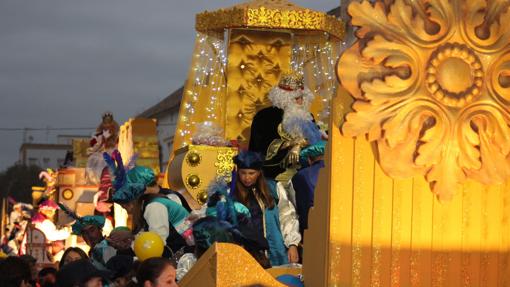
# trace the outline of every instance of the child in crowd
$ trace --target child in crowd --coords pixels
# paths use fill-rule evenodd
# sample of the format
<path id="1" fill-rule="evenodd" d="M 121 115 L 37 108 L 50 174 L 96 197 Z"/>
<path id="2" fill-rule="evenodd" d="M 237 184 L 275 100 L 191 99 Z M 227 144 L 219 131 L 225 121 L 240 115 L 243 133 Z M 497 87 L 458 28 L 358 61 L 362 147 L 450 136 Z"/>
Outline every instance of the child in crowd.
<path id="1" fill-rule="evenodd" d="M 156 287 L 160 286 L 171 287 L 177 287 L 176 280 L 176 271 L 170 260 L 163 258 L 151 258 L 142 262 L 138 270 L 136 277 L 139 287 Z"/>
<path id="2" fill-rule="evenodd" d="M 59 269 L 62 269 L 63 266 L 68 263 L 82 259 L 88 259 L 88 257 L 86 253 L 80 248 L 76 247 L 70 247 L 65 250 L 65 251 L 59 263 Z"/>

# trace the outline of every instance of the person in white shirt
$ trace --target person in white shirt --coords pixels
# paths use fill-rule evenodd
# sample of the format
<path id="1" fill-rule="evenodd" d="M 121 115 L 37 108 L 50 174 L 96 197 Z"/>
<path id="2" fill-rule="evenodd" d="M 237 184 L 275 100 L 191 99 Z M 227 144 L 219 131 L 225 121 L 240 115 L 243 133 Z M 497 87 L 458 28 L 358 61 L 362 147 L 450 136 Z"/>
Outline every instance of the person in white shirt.
<path id="1" fill-rule="evenodd" d="M 45 235 L 48 241 L 54 241 L 63 240 L 67 239 L 70 235 L 69 231 L 65 229 L 58 229 L 54 223 L 53 218 L 57 209 L 58 209 L 58 205 L 54 201 L 50 200 L 47 200 L 39 204 L 39 210 L 37 214 L 32 218 L 32 224 L 38 229 L 42 231 Z"/>

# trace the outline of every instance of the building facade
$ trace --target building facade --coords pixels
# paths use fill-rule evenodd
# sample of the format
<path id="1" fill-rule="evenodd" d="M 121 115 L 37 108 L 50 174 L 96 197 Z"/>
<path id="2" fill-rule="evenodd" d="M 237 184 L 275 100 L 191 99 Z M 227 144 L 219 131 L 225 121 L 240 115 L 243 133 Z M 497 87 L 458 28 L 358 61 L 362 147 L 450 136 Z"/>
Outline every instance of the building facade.
<path id="1" fill-rule="evenodd" d="M 181 87 L 155 105 L 149 108 L 137 116 L 141 118 L 156 119 L 157 121 L 157 129 L 159 145 L 160 161 L 160 171 L 164 172 L 168 164 L 170 154 L 173 148 L 174 136 L 176 129 L 180 105 L 181 99 L 182 99 L 183 87 Z"/>
<path id="2" fill-rule="evenodd" d="M 20 148 L 19 153 L 19 163 L 25 165 L 36 165 L 42 168 L 48 168 L 57 169 L 64 164 L 65 159 L 68 151 L 72 151 L 72 145 L 68 144 L 51 144 L 29 143 L 23 143 Z"/>

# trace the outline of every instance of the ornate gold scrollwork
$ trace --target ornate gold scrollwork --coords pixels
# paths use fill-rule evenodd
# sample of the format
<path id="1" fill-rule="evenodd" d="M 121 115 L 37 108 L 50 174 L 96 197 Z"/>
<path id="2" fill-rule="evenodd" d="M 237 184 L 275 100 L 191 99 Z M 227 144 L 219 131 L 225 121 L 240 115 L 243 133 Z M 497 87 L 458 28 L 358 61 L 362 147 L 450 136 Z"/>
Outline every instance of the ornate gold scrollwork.
<path id="1" fill-rule="evenodd" d="M 236 151 L 232 149 L 227 149 L 222 151 L 218 151 L 217 158 L 217 160 L 214 165 L 217 169 L 216 172 L 217 176 L 222 177 L 223 177 L 228 181 L 232 180 L 231 179 L 231 173 L 234 168 L 233 158 L 236 154 Z"/>
<path id="2" fill-rule="evenodd" d="M 360 40 L 343 53 L 337 67 L 340 81 L 355 99 L 352 112 L 347 115 L 341 131 L 346 135 L 353 136 L 367 135 L 368 139 L 377 143 L 381 167 L 390 176 L 400 178 L 423 174 L 430 184 L 433 192 L 441 199 L 450 198 L 465 178 L 472 178 L 486 184 L 498 184 L 510 177 L 510 24 L 509 1 L 457 0 L 419 1 L 397 0 L 391 2 L 378 0 L 374 5 L 367 1 L 353 2 L 349 7 L 353 25 L 360 26 L 356 33 Z"/>
<path id="3" fill-rule="evenodd" d="M 197 31 L 207 31 L 228 28 L 262 28 L 308 30 L 324 31 L 340 39 L 344 36 L 344 27 L 342 22 L 338 19 L 325 13 L 303 8 L 287 1 L 260 1 L 256 0 L 239 4 L 233 7 L 210 12 L 208 11 L 198 14 L 196 18 L 196 27 Z"/>

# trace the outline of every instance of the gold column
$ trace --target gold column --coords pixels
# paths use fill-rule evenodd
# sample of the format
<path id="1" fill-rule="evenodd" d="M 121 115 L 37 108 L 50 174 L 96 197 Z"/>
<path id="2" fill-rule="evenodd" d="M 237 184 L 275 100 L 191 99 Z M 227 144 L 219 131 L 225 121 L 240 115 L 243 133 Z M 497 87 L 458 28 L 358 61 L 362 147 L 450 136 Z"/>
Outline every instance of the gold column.
<path id="1" fill-rule="evenodd" d="M 392 179 L 383 172 L 374 155 L 374 148 L 363 138 L 354 139 L 342 136 L 338 127 L 351 99 L 340 92 L 333 101 L 330 140 L 328 147 L 326 167 L 321 173 L 315 199 L 316 204 L 309 214 L 310 228 L 305 234 L 304 275 L 306 285 L 316 286 L 506 286 L 510 279 L 508 253 L 510 245 L 508 216 L 510 212 L 509 199 L 510 182 L 488 187 L 469 179 L 462 187 L 462 191 L 449 201 L 441 202 L 434 196 L 424 178 L 419 176 L 408 179 Z"/>
<path id="2" fill-rule="evenodd" d="M 160 171 L 159 162 L 159 146 L 157 136 L 156 124 L 155 120 L 139 118 L 130 119 L 120 127 L 118 149 L 121 153 L 125 164 L 127 163 L 132 156 L 136 154 L 138 155 L 136 162 L 137 165 L 148 167 L 153 169 L 154 173 L 158 175 Z"/>
<path id="3" fill-rule="evenodd" d="M 348 93 L 339 93 L 333 101 L 331 131 L 326 166 L 316 192 L 316 205 L 310 213 L 310 228 L 305 235 L 304 271 L 306 285 L 316 286 L 506 286 L 510 280 L 508 227 L 510 174 L 509 170 L 510 144 L 509 58 L 510 52 L 510 5 L 503 1 L 438 1 L 357 1 L 348 5 L 353 24 L 359 27 L 356 34 L 361 39 L 343 53 L 337 67 L 339 79 Z M 316 270 L 316 265 L 326 269 L 326 275 Z"/>

